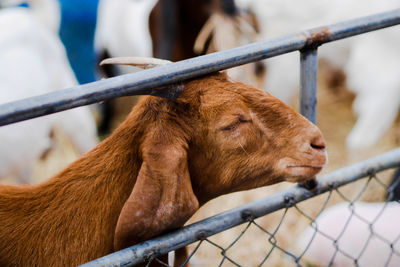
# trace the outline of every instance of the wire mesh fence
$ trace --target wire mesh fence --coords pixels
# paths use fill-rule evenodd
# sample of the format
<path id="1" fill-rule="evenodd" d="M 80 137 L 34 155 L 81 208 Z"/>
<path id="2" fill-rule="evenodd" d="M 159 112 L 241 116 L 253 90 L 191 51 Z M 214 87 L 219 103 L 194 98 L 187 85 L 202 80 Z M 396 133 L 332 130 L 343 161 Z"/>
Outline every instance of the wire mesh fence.
<path id="1" fill-rule="evenodd" d="M 187 226 L 175 232 L 143 243 L 99 259 L 83 266 L 132 266 L 144 261 L 149 266 L 156 264 L 164 266 L 374 266 L 400 266 L 400 204 L 397 200 L 391 201 L 397 188 L 398 178 L 393 181 L 393 168 L 400 166 L 400 148 L 379 156 L 339 170 L 319 178 L 317 187 L 310 191 L 300 186 L 296 186 L 276 193 L 255 202 L 250 203 Z M 168 263 L 165 254 L 177 250 L 175 264 L 171 255 Z"/>
<path id="2" fill-rule="evenodd" d="M 345 188 L 335 187 L 320 196 L 318 200 L 319 207 L 309 210 L 289 197 L 285 199 L 285 207 L 277 214 L 271 213 L 279 220 L 271 227 L 265 227 L 265 218 L 253 219 L 232 233 L 233 240 L 224 244 L 218 243 L 218 238 L 202 238 L 188 249 L 189 254 L 175 266 L 199 266 L 398 266 L 400 259 L 400 227 L 393 232 L 388 232 L 382 225 L 389 225 L 390 230 L 399 225 L 399 220 L 393 212 L 400 211 L 400 205 L 398 201 L 368 203 L 359 201 L 369 198 L 370 191 L 379 192 L 381 199 L 392 194 L 395 187 L 388 184 L 387 174 L 377 173 L 369 174 L 356 185 L 351 185 L 351 190 L 359 190 L 349 195 Z M 288 245 L 285 239 L 279 232 L 289 230 L 286 224 L 290 223 L 290 213 L 295 213 L 298 219 L 307 222 L 307 229 L 302 235 L 298 235 L 298 231 L 292 229 L 291 239 L 294 243 Z M 264 247 L 261 251 L 246 251 L 247 256 L 237 255 L 237 250 L 248 250 L 240 243 L 250 231 L 257 240 L 250 241 Z M 326 219 L 320 222 L 320 218 L 336 208 L 342 210 L 342 217 L 334 218 L 328 214 L 328 219 L 336 219 L 328 226 L 333 227 L 337 225 L 335 229 L 327 228 Z M 151 256 L 147 259 L 147 267 L 156 262 L 163 266 L 171 266 L 155 256 Z M 372 213 L 365 214 L 365 209 L 364 205 L 372 205 Z M 206 251 L 215 249 L 211 260 L 208 254 L 204 259 Z M 333 203 L 337 203 L 334 208 L 327 208 Z M 208 245 L 202 253 L 201 248 Z M 357 229 L 356 233 L 350 231 Z M 358 238 L 353 240 L 348 238 Z M 331 215 L 337 215 L 337 212 Z"/>

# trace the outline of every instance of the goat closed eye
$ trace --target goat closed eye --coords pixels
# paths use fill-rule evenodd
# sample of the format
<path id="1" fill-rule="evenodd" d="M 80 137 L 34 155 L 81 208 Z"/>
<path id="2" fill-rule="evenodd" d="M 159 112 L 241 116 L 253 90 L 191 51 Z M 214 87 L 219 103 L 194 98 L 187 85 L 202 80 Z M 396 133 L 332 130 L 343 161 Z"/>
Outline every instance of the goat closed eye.
<path id="1" fill-rule="evenodd" d="M 242 123 L 246 123 L 251 121 L 250 119 L 240 118 L 237 119 L 237 120 L 232 123 L 228 124 L 228 125 L 221 128 L 221 130 L 226 131 L 230 131 L 235 129 Z"/>
<path id="2" fill-rule="evenodd" d="M 240 120 L 236 121 L 233 123 L 229 124 L 229 125 L 222 128 L 223 131 L 227 131 L 234 130 L 239 125 L 240 121 L 238 121 Z"/>

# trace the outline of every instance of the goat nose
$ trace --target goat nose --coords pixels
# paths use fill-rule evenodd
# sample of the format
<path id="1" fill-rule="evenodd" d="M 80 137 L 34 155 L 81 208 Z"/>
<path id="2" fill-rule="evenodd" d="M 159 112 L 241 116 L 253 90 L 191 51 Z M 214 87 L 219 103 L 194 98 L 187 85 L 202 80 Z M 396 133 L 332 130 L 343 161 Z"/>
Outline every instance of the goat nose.
<path id="1" fill-rule="evenodd" d="M 310 146 L 314 149 L 321 151 L 325 150 L 326 146 L 326 143 L 322 135 L 320 134 L 316 135 L 311 141 Z"/>

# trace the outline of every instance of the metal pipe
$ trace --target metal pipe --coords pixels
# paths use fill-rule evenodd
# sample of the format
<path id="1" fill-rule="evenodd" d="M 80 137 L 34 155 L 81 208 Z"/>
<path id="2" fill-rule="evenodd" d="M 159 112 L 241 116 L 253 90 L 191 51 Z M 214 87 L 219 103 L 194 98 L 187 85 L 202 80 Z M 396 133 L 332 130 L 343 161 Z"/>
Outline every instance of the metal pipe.
<path id="1" fill-rule="evenodd" d="M 317 48 L 301 51 L 300 57 L 300 113 L 316 125 L 316 117 L 317 95 L 317 67 L 318 63 Z"/>
<path id="2" fill-rule="evenodd" d="M 283 37 L 247 45 L 232 49 L 174 63 L 169 65 L 112 78 L 71 88 L 5 104 L 0 105 L 0 126 L 49 114 L 122 96 L 138 94 L 154 94 L 155 92 L 152 88 L 160 87 L 232 67 L 294 51 L 313 47 L 328 42 L 371 31 L 378 29 L 400 24 L 400 9 L 391 11 L 318 28 Z"/>
<path id="3" fill-rule="evenodd" d="M 321 177 L 315 191 L 311 192 L 301 187 L 296 186 L 261 199 L 222 213 L 199 222 L 186 226 L 181 229 L 111 254 L 85 264 L 81 265 L 82 267 L 113 266 L 133 266 L 153 256 L 159 256 L 215 234 L 286 207 L 290 207 L 294 204 L 321 194 L 369 175 L 400 165 L 400 148 L 398 148 L 378 156 L 347 167 L 343 168 Z"/>
<path id="4" fill-rule="evenodd" d="M 313 123 L 316 124 L 317 90 L 317 80 L 318 58 L 318 54 L 317 46 L 311 48 L 305 49 L 300 51 L 300 109 L 300 113 Z M 306 188 L 307 188 L 309 184 L 300 184 Z"/>

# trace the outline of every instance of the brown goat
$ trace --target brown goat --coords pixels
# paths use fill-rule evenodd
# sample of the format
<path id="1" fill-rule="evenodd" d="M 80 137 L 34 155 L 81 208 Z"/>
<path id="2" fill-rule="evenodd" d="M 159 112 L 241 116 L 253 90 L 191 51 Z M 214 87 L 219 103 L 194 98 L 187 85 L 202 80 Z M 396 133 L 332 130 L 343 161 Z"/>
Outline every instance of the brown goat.
<path id="1" fill-rule="evenodd" d="M 267 93 L 239 82 L 232 81 L 222 72 L 185 82 L 182 95 L 175 101 L 152 96 L 143 97 L 125 121 L 110 137 L 48 181 L 37 186 L 0 186 L 0 266 L 75 266 L 137 243 L 183 225 L 202 204 L 222 194 L 268 185 L 282 181 L 303 182 L 315 176 L 326 162 L 325 143 L 319 129 L 279 100 Z"/>

